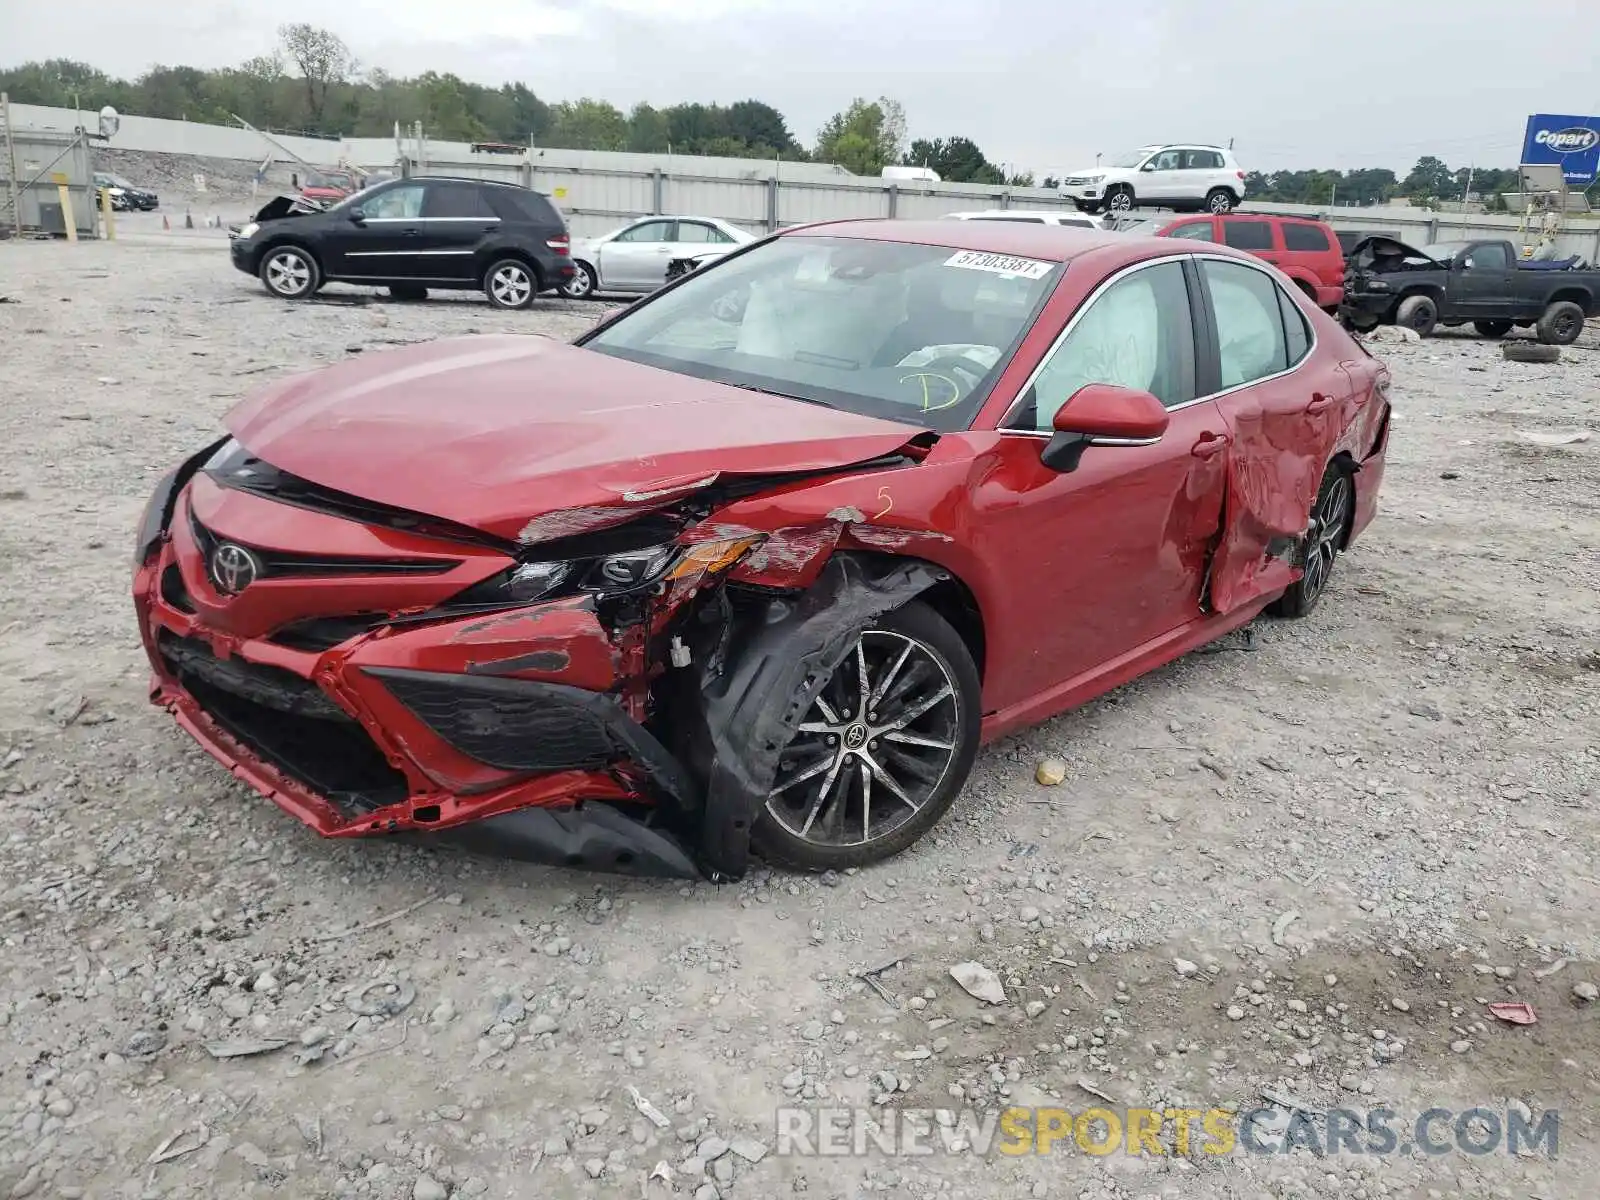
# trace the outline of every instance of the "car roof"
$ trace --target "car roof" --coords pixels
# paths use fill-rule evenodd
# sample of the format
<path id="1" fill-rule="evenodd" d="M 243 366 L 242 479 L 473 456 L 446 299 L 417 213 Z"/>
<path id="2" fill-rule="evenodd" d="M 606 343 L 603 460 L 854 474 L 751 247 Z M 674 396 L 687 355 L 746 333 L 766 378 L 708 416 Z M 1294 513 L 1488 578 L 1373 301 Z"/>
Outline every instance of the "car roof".
<path id="1" fill-rule="evenodd" d="M 946 219 L 906 220 L 872 218 L 826 222 L 794 227 L 781 231 L 780 236 L 809 235 L 920 244 L 1031 258 L 1044 261 L 1064 262 L 1081 254 L 1103 248 L 1138 247 L 1146 240 L 1094 229 L 1045 223 L 956 221 Z M 1171 253 L 1171 246 L 1151 237 L 1149 247 Z"/>

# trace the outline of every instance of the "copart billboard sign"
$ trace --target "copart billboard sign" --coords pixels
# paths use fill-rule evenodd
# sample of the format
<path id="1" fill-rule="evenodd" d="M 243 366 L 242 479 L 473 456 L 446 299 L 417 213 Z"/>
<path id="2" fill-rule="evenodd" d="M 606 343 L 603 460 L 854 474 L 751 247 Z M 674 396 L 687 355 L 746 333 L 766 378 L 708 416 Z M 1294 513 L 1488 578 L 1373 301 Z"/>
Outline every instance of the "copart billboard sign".
<path id="1" fill-rule="evenodd" d="M 1560 166 L 1567 185 L 1585 189 L 1594 183 L 1600 171 L 1600 117 L 1585 117 L 1566 115 L 1536 114 L 1528 118 L 1521 160 L 1523 165 Z"/>

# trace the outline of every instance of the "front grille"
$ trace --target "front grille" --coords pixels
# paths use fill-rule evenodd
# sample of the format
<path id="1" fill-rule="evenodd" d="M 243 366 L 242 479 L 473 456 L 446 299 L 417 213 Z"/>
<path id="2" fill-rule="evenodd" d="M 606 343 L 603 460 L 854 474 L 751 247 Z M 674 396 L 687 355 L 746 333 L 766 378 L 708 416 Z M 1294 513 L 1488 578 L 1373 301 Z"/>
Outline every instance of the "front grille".
<path id="1" fill-rule="evenodd" d="M 217 534 L 202 523 L 190 512 L 191 530 L 199 550 L 208 564 L 216 547 L 223 541 L 229 541 L 250 551 L 260 563 L 262 578 L 362 576 L 428 576 L 446 573 L 460 565 L 460 560 L 415 558 L 395 559 L 325 555 L 264 549 Z"/>
<path id="2" fill-rule="evenodd" d="M 380 679 L 391 693 L 438 736 L 472 758 L 500 769 L 542 772 L 571 769 L 592 770 L 605 767 L 627 756 L 611 733 L 606 715 L 596 702 L 621 712 L 611 699 L 566 686 L 531 682 L 371 668 L 368 673 Z"/>
<path id="3" fill-rule="evenodd" d="M 192 599 L 182 578 L 181 573 L 176 565 L 169 565 L 163 570 L 160 582 L 160 594 L 167 603 L 179 611 L 188 614 L 193 614 L 195 610 Z"/>
<path id="4" fill-rule="evenodd" d="M 309 618 L 292 623 L 272 633 L 268 640 L 291 649 L 317 653 L 324 652 L 371 631 L 390 619 L 384 614 L 360 614 L 356 615 Z"/>
<path id="5" fill-rule="evenodd" d="M 406 800 L 410 792 L 405 776 L 393 768 L 365 731 L 308 681 L 281 670 L 235 660 L 219 661 L 201 641 L 164 635 L 157 644 L 165 662 L 192 697 L 218 725 L 262 759 L 322 797 L 350 819 Z"/>

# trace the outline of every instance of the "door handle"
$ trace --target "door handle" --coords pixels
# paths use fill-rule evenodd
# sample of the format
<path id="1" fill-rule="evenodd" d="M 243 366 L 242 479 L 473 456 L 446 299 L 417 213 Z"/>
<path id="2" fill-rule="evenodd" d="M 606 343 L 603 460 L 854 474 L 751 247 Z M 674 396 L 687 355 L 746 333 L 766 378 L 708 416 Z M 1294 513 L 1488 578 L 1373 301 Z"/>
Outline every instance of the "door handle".
<path id="1" fill-rule="evenodd" d="M 1223 450 L 1231 444 L 1232 438 L 1227 434 L 1213 434 L 1206 431 L 1192 447 L 1191 454 L 1196 457 L 1202 459 L 1211 457 Z"/>
<path id="2" fill-rule="evenodd" d="M 414 227 L 407 228 L 402 231 L 402 236 L 409 237 L 415 237 L 420 235 L 420 230 Z"/>
<path id="3" fill-rule="evenodd" d="M 1336 403 L 1336 397 L 1319 392 L 1314 394 L 1310 402 L 1306 405 L 1304 412 L 1309 415 L 1315 415 L 1324 412 Z"/>

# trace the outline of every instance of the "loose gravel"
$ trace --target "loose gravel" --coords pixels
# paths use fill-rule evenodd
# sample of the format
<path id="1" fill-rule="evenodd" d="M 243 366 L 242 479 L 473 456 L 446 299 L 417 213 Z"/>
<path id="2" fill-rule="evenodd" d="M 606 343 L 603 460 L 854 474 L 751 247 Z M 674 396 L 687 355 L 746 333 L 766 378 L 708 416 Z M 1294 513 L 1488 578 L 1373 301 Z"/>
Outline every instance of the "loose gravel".
<path id="1" fill-rule="evenodd" d="M 150 486 L 173 462 L 210 438 L 229 405 L 279 374 L 468 331 L 573 337 L 603 309 L 551 300 L 506 314 L 469 295 L 413 305 L 336 287 L 324 302 L 286 306 L 231 269 L 216 231 L 166 235 L 149 216 L 119 223 L 123 243 L 0 245 L 0 446 L 0 801 L 0 1197 L 721 1197 L 1250 1197 L 1589 1196 L 1595 1167 L 1600 900 L 1600 439 L 1566 440 L 1600 422 L 1596 337 L 1549 367 L 1505 362 L 1494 344 L 1455 336 L 1373 346 L 1392 362 L 1397 412 L 1381 514 L 1311 619 L 1255 626 L 987 752 L 952 816 L 914 851 L 873 870 L 811 878 L 759 870 L 735 886 L 642 882 L 494 862 L 411 842 L 325 842 L 233 780 L 153 708 L 127 593 L 132 532 Z M 1065 1141 L 1052 1155 L 808 1156 L 779 1153 L 779 1107 L 904 1109 L 1028 1104 L 1254 1108 L 1262 1131 L 1326 1107 L 1562 1110 L 1559 1157 L 1205 1153 L 1091 1156 Z M 950 973 L 969 962 L 1004 998 L 976 999 Z M 1489 1001 L 1530 1003 L 1537 1025 L 1498 1020 Z"/>

